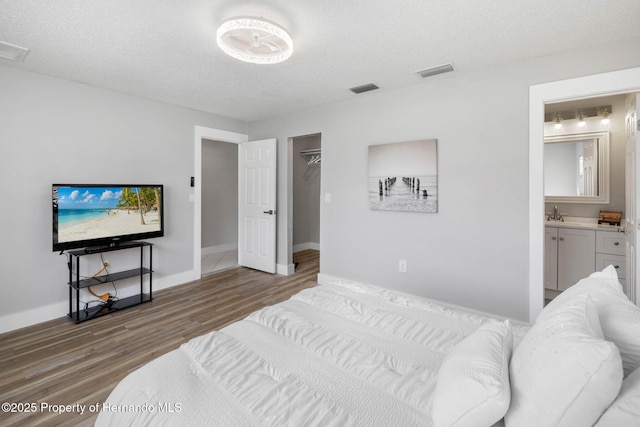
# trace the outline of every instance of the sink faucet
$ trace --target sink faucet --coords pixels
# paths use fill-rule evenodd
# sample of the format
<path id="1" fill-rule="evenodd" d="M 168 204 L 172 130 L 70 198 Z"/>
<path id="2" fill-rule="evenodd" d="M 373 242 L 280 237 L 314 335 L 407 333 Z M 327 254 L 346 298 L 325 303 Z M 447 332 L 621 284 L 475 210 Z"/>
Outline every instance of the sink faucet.
<path id="1" fill-rule="evenodd" d="M 560 221 L 564 222 L 564 218 L 562 213 L 559 213 L 558 206 L 556 205 L 555 204 L 553 214 L 549 213 L 550 212 L 545 212 L 547 222 L 552 220 L 555 221 Z"/>
<path id="2" fill-rule="evenodd" d="M 556 221 L 560 221 L 564 222 L 564 217 L 558 211 L 558 206 L 556 205 L 555 204 L 554 209 L 553 217 L 552 219 Z"/>

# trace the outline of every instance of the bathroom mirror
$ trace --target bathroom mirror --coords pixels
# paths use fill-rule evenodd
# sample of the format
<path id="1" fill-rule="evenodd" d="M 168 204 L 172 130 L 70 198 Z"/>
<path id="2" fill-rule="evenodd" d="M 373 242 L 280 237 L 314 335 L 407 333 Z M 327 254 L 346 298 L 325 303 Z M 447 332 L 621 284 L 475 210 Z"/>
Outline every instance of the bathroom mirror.
<path id="1" fill-rule="evenodd" d="M 569 134 L 545 137 L 544 154 L 544 181 L 545 201 L 552 203 L 597 203 L 602 204 L 609 203 L 609 132 L 587 132 L 589 133 Z"/>

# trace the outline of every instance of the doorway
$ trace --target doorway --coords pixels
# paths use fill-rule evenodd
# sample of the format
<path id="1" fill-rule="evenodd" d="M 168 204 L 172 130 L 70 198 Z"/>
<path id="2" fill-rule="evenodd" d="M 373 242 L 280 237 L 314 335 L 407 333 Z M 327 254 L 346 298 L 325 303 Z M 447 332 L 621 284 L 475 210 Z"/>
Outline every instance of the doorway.
<path id="1" fill-rule="evenodd" d="M 214 141 L 219 141 L 234 144 L 240 144 L 248 141 L 248 135 L 224 130 L 199 126 L 194 126 L 194 175 L 191 181 L 191 189 L 189 195 L 189 200 L 194 203 L 193 252 L 193 268 L 190 280 L 196 280 L 201 278 L 202 274 L 202 169 L 203 163 L 202 154 L 203 146 L 207 140 Z"/>
<path id="2" fill-rule="evenodd" d="M 242 191 L 239 190 L 246 188 L 242 184 L 241 176 L 245 177 L 252 175 L 245 170 L 248 162 L 253 162 L 253 158 L 248 155 L 241 155 L 242 151 L 254 150 L 263 144 L 268 144 L 268 150 L 262 150 L 256 159 L 261 160 L 268 158 L 275 160 L 276 139 L 253 141 L 248 141 L 248 135 L 224 130 L 199 126 L 194 126 L 194 176 L 190 178 L 191 186 L 188 200 L 194 204 L 193 251 L 193 268 L 189 275 L 191 280 L 201 279 L 202 273 L 202 187 L 202 155 L 203 145 L 208 140 L 242 145 L 243 149 L 239 148 L 236 161 L 238 165 L 238 222 L 240 224 Z M 245 239 L 242 239 L 241 226 L 236 226 L 238 233 L 238 264 L 254 268 L 253 266 L 244 263 L 243 258 L 247 248 L 252 249 L 248 242 L 253 242 L 256 237 L 254 232 L 258 232 L 258 245 L 260 250 L 264 249 L 263 239 L 269 239 L 269 246 L 270 250 L 268 258 L 272 261 L 275 272 L 276 260 L 276 234 L 275 221 L 270 221 L 269 234 L 262 233 L 263 228 L 255 227 L 251 230 L 253 234 L 247 235 L 245 226 Z M 270 195 L 269 200 L 273 200 L 274 204 L 277 196 L 275 184 L 276 168 L 276 161 L 269 162 L 269 169 L 261 172 L 267 174 L 271 177 L 268 191 Z M 275 210 L 269 210 L 262 213 L 271 217 L 275 217 Z M 267 182 L 253 177 L 253 182 Z M 259 194 L 261 204 L 263 199 Z M 266 209 L 276 209 L 274 206 Z M 245 219 L 244 224 L 248 224 Z"/>
<path id="3" fill-rule="evenodd" d="M 291 138 L 293 154 L 291 162 L 292 174 L 292 198 L 293 210 L 292 257 L 294 264 L 294 271 L 296 264 L 296 254 L 302 254 L 306 251 L 313 251 L 318 252 L 320 248 L 320 225 L 321 173 L 322 154 L 321 145 L 321 133 Z"/>
<path id="4" fill-rule="evenodd" d="M 201 276 L 206 275 L 237 267 L 238 263 L 238 144 L 221 141 L 202 139 L 202 180 L 201 195 L 202 199 L 201 208 L 201 245 L 202 249 L 201 262 Z"/>
<path id="5" fill-rule="evenodd" d="M 619 71 L 538 85 L 530 86 L 529 97 L 529 127 L 530 131 L 529 144 L 529 321 L 533 322 L 544 306 L 544 277 L 544 215 L 545 211 L 544 194 L 544 164 L 543 160 L 544 120 L 544 105 L 574 99 L 583 99 L 601 96 L 631 93 L 640 91 L 640 68 Z M 635 265 L 635 258 L 630 261 Z M 635 198 L 639 196 L 636 189 Z"/>
<path id="6" fill-rule="evenodd" d="M 605 267 L 604 262 L 616 265 L 619 279 L 627 295 L 633 295 L 626 287 L 624 245 L 620 233 L 607 239 L 615 239 L 619 244 L 614 252 L 607 248 L 595 249 L 595 235 L 605 232 L 604 228 L 596 232 L 595 228 L 599 217 L 605 213 L 610 216 L 625 213 L 625 172 L 627 136 L 626 131 L 626 94 L 610 95 L 546 104 L 544 129 L 545 217 L 549 219 L 545 232 L 545 305 L 563 291 L 588 275 Z M 568 223 L 593 224 L 586 229 L 580 229 L 570 233 L 563 225 Z M 617 227 L 625 225 L 618 219 Z M 612 225 L 609 231 L 619 231 Z"/>

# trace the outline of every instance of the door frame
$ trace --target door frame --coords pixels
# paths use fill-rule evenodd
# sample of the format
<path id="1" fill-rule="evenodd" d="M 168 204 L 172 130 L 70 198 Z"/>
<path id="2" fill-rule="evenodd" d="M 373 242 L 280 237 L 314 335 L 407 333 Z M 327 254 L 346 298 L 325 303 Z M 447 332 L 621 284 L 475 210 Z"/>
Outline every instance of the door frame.
<path id="1" fill-rule="evenodd" d="M 189 194 L 189 200 L 194 203 L 194 233 L 193 238 L 194 246 L 193 251 L 194 255 L 193 266 L 193 280 L 201 279 L 202 267 L 201 262 L 202 250 L 201 246 L 202 236 L 202 182 L 202 149 L 203 139 L 239 144 L 249 140 L 248 135 L 224 130 L 195 125 L 194 130 L 194 184 Z"/>
<path id="2" fill-rule="evenodd" d="M 543 165 L 544 117 L 545 104 L 564 101 L 635 92 L 640 92 L 640 67 L 530 86 L 529 91 L 529 321 L 533 323 L 544 306 L 544 176 Z M 640 198 L 640 189 L 636 189 L 636 197 Z"/>

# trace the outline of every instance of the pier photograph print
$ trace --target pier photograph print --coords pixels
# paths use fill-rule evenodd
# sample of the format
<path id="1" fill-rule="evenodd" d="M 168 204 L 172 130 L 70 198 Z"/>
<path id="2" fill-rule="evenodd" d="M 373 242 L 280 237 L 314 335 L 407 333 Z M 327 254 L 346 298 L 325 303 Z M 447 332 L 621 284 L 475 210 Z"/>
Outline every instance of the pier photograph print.
<path id="1" fill-rule="evenodd" d="M 437 162 L 437 139 L 426 139 L 414 141 L 372 145 L 368 147 L 369 155 L 369 169 L 368 188 L 370 209 L 380 210 L 429 213 L 436 213 L 438 209 Z"/>

